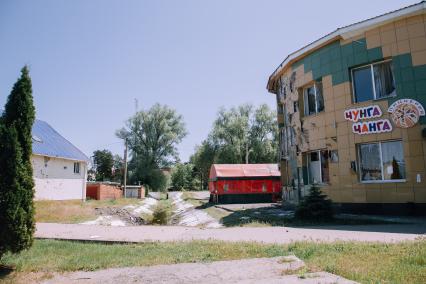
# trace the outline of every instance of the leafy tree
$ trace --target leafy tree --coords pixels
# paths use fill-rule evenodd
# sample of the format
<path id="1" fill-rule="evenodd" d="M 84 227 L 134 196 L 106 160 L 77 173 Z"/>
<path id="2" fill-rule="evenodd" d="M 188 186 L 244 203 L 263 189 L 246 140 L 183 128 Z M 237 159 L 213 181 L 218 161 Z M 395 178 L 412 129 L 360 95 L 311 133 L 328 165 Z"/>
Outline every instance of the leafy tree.
<path id="1" fill-rule="evenodd" d="M 196 185 L 198 184 L 197 174 L 194 170 L 194 165 L 187 163 L 183 164 L 180 163 L 176 164 L 172 172 L 171 179 L 171 183 L 173 188 L 179 190 L 187 189 L 186 190 L 196 189 Z"/>
<path id="2" fill-rule="evenodd" d="M 159 176 L 155 171 L 161 168 L 169 166 L 175 162 L 178 158 L 177 146 L 187 134 L 182 116 L 172 109 L 164 105 L 156 104 L 146 111 L 140 111 L 128 120 L 125 127 L 117 131 L 117 136 L 127 141 L 131 158 L 129 164 L 130 182 L 141 182 L 146 184 L 155 189 L 153 176 Z"/>
<path id="3" fill-rule="evenodd" d="M 110 181 L 112 180 L 113 168 L 114 163 L 113 154 L 108 150 L 96 150 L 93 154 L 94 167 L 96 179 L 96 181 Z"/>
<path id="4" fill-rule="evenodd" d="M 227 110 L 223 108 L 219 110 L 217 119 L 213 122 L 213 127 L 207 139 L 203 141 L 201 145 L 196 147 L 195 152 L 190 158 L 190 162 L 195 165 L 195 171 L 200 173 L 203 187 L 207 186 L 210 168 L 213 163 L 275 163 L 278 149 L 278 129 L 276 119 L 276 114 L 266 105 L 261 105 L 256 108 L 251 105 L 244 105 Z"/>
<path id="5" fill-rule="evenodd" d="M 218 118 L 215 120 L 211 134 L 212 141 L 218 148 L 217 158 L 219 163 L 261 163 L 276 162 L 277 152 L 277 144 L 278 132 L 275 113 L 269 109 L 268 105 L 261 105 L 256 109 L 251 105 L 243 105 L 236 108 L 235 107 L 228 110 L 222 108 L 218 114 Z"/>
<path id="6" fill-rule="evenodd" d="M 123 179 L 124 173 L 124 162 L 123 158 L 118 155 L 114 155 L 113 158 L 113 162 L 112 179 L 114 182 L 118 182 L 121 183 Z"/>
<path id="7" fill-rule="evenodd" d="M 34 222 L 34 207 L 33 203 L 34 191 L 34 186 L 32 166 L 31 162 L 32 146 L 32 128 L 35 118 L 35 108 L 33 103 L 32 90 L 32 86 L 28 68 L 25 66 L 21 71 L 21 76 L 14 85 L 6 103 L 5 110 L 0 119 L 0 236 L 0 257 L 9 251 L 15 253 L 30 247 L 33 242 L 33 234 L 35 229 Z"/>
<path id="8" fill-rule="evenodd" d="M 146 178 L 146 182 L 153 191 L 163 192 L 167 191 L 170 185 L 170 176 L 168 173 L 164 173 L 162 170 L 158 169 L 152 169 L 148 174 Z"/>
<path id="9" fill-rule="evenodd" d="M 252 163 L 272 163 L 276 162 L 277 157 L 278 145 L 278 125 L 276 119 L 276 113 L 270 109 L 266 104 L 264 104 L 255 109 L 252 119 L 250 131 L 250 154 L 249 158 Z"/>
<path id="10" fill-rule="evenodd" d="M 328 199 L 326 195 L 323 194 L 318 186 L 314 185 L 311 189 L 309 195 L 305 196 L 305 197 L 298 205 L 295 212 L 295 217 L 303 220 L 316 221 L 325 221 L 329 220 L 333 218 L 333 213 L 332 202 Z"/>
<path id="11" fill-rule="evenodd" d="M 190 161 L 194 166 L 194 172 L 200 176 L 200 181 L 203 187 L 203 189 L 207 188 L 208 184 L 209 173 L 211 165 L 215 162 L 217 154 L 217 150 L 210 138 L 201 143 L 201 145 L 196 147 L 195 153 L 190 157 Z"/>

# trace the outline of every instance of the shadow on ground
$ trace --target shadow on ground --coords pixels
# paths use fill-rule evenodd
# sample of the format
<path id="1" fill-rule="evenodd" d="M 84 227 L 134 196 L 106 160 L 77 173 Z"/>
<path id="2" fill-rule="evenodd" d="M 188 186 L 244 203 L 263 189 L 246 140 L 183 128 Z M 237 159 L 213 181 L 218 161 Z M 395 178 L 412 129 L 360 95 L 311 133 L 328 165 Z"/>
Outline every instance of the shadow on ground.
<path id="1" fill-rule="evenodd" d="M 296 219 L 292 211 L 283 210 L 279 205 L 257 208 L 238 210 L 232 210 L 220 205 L 205 204 L 198 207 L 202 209 L 214 206 L 228 211 L 231 213 L 220 220 L 223 225 L 227 227 L 240 226 L 275 226 L 298 227 L 318 229 L 343 230 L 373 232 L 405 233 L 416 234 L 426 234 L 426 221 L 419 218 L 389 217 L 350 215 L 341 214 L 336 216 L 333 220 L 326 222 L 310 222 Z"/>
<path id="2" fill-rule="evenodd" d="M 332 221 L 319 223 L 308 222 L 295 219 L 293 211 L 285 209 L 279 204 L 214 204 L 208 202 L 208 195 L 199 193 L 198 196 L 187 197 L 186 200 L 192 200 L 195 205 L 195 209 L 206 210 L 210 210 L 215 209 L 220 211 L 221 216 L 220 221 L 225 227 L 244 226 L 281 226 L 301 228 L 338 230 L 366 232 L 382 232 L 395 233 L 418 234 L 426 234 L 426 219 L 421 217 L 388 216 L 374 215 L 338 214 Z"/>
<path id="3" fill-rule="evenodd" d="M 8 276 L 14 271 L 15 271 L 15 267 L 5 265 L 1 265 L 0 263 L 0 280 L 3 279 L 4 279 Z"/>

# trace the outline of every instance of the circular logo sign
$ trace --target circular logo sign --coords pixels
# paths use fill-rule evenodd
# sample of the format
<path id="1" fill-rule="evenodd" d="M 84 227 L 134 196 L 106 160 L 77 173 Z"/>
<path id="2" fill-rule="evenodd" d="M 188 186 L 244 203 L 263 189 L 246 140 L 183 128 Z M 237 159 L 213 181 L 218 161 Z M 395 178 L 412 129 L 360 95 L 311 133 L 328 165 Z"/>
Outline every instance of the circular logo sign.
<path id="1" fill-rule="evenodd" d="M 401 99 L 396 101 L 388 108 L 388 112 L 389 112 L 392 120 L 397 127 L 402 128 L 409 128 L 414 126 L 418 121 L 420 117 L 425 115 L 425 111 L 422 105 L 418 101 L 411 99 Z"/>

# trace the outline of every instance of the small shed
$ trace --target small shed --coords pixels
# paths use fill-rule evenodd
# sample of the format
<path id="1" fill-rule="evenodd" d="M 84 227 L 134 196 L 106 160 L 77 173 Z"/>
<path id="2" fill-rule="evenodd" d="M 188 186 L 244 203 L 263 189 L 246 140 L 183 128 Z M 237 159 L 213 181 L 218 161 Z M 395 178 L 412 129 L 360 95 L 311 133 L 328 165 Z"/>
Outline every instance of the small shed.
<path id="1" fill-rule="evenodd" d="M 210 199 L 214 202 L 272 202 L 278 200 L 281 196 L 281 175 L 277 164 L 213 164 L 210 169 L 209 180 Z"/>
<path id="2" fill-rule="evenodd" d="M 119 183 L 103 182 L 88 182 L 86 188 L 86 197 L 92 199 L 99 200 L 112 199 L 112 200 L 121 198 L 123 197 L 123 193 Z"/>

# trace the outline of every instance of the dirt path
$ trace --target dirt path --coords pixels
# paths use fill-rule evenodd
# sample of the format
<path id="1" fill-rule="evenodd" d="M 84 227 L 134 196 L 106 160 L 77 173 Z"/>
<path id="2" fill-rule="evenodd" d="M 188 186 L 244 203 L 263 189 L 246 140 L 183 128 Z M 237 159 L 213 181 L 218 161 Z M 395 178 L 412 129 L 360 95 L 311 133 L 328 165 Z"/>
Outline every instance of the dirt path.
<path id="1" fill-rule="evenodd" d="M 356 230 L 355 226 L 334 227 L 336 229 L 316 229 L 281 227 L 254 227 L 210 228 L 206 228 L 175 226 L 131 226 L 121 227 L 94 225 L 89 226 L 80 224 L 37 223 L 35 237 L 40 238 L 62 239 L 73 240 L 93 240 L 127 242 L 154 242 L 204 240 L 243 241 L 253 241 L 267 243 L 287 244 L 296 241 L 310 241 L 323 242 L 346 241 L 384 242 L 388 243 L 412 240 L 426 236 L 423 234 L 389 233 L 376 231 L 378 226 L 370 226 L 370 231 L 366 231 Z"/>
<path id="2" fill-rule="evenodd" d="M 197 226 L 209 228 L 218 228 L 223 226 L 219 222 L 204 211 L 196 208 L 191 204 L 187 202 L 182 199 L 182 192 L 170 192 L 169 195 L 175 208 L 176 208 L 172 217 L 172 220 L 175 220 L 173 224 L 184 226 L 195 227 Z"/>
<path id="3" fill-rule="evenodd" d="M 297 270 L 305 266 L 303 261 L 294 256 L 286 257 L 260 258 L 226 261 L 220 261 L 209 263 L 188 263 L 168 265 L 159 265 L 148 267 L 138 267 L 109 269 L 90 272 L 76 272 L 57 275 L 43 283 L 137 283 L 226 283 L 337 283 L 357 283 L 335 275 L 325 272 L 297 274 Z"/>

